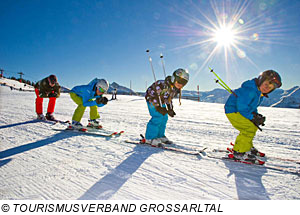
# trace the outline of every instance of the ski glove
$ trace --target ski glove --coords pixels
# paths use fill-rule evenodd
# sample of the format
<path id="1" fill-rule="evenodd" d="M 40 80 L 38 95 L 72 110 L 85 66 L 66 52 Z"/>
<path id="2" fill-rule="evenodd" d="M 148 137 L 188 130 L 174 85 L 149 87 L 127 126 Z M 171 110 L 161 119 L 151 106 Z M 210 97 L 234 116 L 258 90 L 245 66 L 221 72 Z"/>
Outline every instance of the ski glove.
<path id="1" fill-rule="evenodd" d="M 264 126 L 265 125 L 264 123 L 266 119 L 267 118 L 262 115 L 257 113 L 254 113 L 253 111 L 253 119 L 251 120 L 254 124 L 258 126 L 260 125 Z"/>
<path id="2" fill-rule="evenodd" d="M 156 111 L 157 111 L 163 115 L 166 115 L 168 113 L 166 109 L 167 108 L 159 107 L 161 106 L 157 106 L 155 107 Z"/>
<path id="3" fill-rule="evenodd" d="M 96 103 L 98 104 L 102 104 L 106 105 L 108 101 L 109 100 L 105 97 L 100 97 L 96 99 Z"/>
<path id="4" fill-rule="evenodd" d="M 174 117 L 176 114 L 173 109 L 168 109 L 168 114 L 170 117 Z"/>

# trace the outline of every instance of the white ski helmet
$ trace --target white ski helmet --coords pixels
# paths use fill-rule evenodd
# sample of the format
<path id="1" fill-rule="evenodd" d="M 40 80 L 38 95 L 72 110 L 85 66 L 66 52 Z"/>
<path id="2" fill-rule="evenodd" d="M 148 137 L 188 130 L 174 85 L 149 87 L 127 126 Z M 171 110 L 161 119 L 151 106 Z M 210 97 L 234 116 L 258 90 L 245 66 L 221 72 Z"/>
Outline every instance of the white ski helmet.
<path id="1" fill-rule="evenodd" d="M 171 82 L 174 83 L 176 82 L 183 85 L 184 86 L 186 85 L 189 80 L 189 74 L 187 70 L 180 68 L 174 71 L 172 76 L 171 77 Z"/>
<path id="2" fill-rule="evenodd" d="M 109 87 L 109 85 L 108 81 L 107 81 L 104 79 L 99 79 L 97 83 L 96 84 L 96 89 L 97 89 L 101 92 L 107 92 Z"/>

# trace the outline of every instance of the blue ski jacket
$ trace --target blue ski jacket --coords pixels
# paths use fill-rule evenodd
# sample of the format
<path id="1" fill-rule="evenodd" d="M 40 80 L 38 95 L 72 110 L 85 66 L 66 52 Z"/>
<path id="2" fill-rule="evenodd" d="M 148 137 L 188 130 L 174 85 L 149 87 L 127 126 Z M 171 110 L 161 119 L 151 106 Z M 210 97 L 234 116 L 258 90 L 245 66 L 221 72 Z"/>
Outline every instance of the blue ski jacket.
<path id="1" fill-rule="evenodd" d="M 254 79 L 246 81 L 242 83 L 241 88 L 239 88 L 235 90 L 234 91 L 237 96 L 237 98 L 235 95 L 231 94 L 228 99 L 225 105 L 225 114 L 238 112 L 245 117 L 251 120 L 253 119 L 253 112 L 257 113 L 257 108 L 261 103 L 263 100 L 263 96 L 261 92 L 258 88 Z"/>
<path id="2" fill-rule="evenodd" d="M 103 104 L 97 104 L 95 100 L 97 99 L 95 98 L 101 98 L 102 96 L 103 95 L 98 96 L 96 93 L 96 88 L 95 86 L 99 79 L 96 78 L 89 83 L 90 84 L 77 86 L 73 87 L 70 92 L 72 92 L 81 97 L 83 102 L 83 106 L 87 107 L 88 106 L 96 106 L 101 107 L 105 105 Z"/>

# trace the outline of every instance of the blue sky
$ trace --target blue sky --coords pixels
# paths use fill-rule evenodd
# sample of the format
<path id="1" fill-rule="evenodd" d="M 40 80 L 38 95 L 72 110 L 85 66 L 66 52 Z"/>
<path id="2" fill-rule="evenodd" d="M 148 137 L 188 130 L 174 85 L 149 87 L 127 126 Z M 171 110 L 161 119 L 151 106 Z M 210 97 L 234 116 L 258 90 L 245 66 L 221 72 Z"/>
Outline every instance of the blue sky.
<path id="1" fill-rule="evenodd" d="M 146 52 L 149 48 L 157 78 L 162 80 L 164 77 L 159 54 L 163 54 L 167 74 L 171 74 L 177 68 L 187 68 L 190 73 L 190 81 L 184 89 L 191 90 L 196 90 L 198 84 L 201 91 L 211 90 L 220 86 L 215 83 L 213 74 L 209 72 L 208 66 L 212 67 L 233 89 L 239 87 L 242 82 L 257 76 L 261 72 L 267 69 L 277 70 L 281 74 L 283 81 L 283 89 L 287 89 L 300 84 L 300 1 L 294 0 L 281 1 L 277 0 L 239 1 L 235 0 L 194 1 L 184 0 L 81 0 L 32 0 L 20 1 L 1 0 L 0 5 L 0 68 L 5 70 L 4 75 L 18 77 L 17 72 L 23 72 L 25 79 L 37 81 L 51 74 L 56 74 L 61 85 L 71 88 L 76 85 L 85 84 L 96 77 L 105 78 L 110 82 L 116 82 L 122 85 L 129 87 L 131 81 L 133 90 L 142 91 L 154 81 Z M 216 34 L 225 28 L 231 32 L 231 40 L 226 44 L 216 38 Z M 227 35 L 221 35 L 221 40 Z"/>

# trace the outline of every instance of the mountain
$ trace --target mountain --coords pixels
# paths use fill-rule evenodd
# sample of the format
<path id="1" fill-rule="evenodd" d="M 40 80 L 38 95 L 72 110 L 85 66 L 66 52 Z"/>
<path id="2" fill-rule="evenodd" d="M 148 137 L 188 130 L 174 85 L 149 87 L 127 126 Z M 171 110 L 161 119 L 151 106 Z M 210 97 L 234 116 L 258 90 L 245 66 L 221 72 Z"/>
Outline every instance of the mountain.
<path id="1" fill-rule="evenodd" d="M 111 83 L 113 84 L 110 84 L 108 91 L 108 93 L 112 93 L 115 89 L 117 90 L 117 94 L 128 95 L 134 95 L 137 93 L 132 90 L 126 87 L 120 85 L 115 82 Z"/>
<path id="2" fill-rule="evenodd" d="M 183 90 L 182 94 L 182 98 L 184 98 L 194 100 L 198 100 L 199 97 L 201 102 L 220 103 L 225 103 L 228 97 L 229 97 L 229 93 L 225 90 L 221 89 L 215 89 L 211 91 L 199 92 L 199 96 L 197 91 L 189 91 Z"/>
<path id="3" fill-rule="evenodd" d="M 34 91 L 34 87 L 25 83 L 20 82 L 16 80 L 9 79 L 2 77 L 0 79 L 0 84 L 4 86 L 10 87 L 11 90 L 29 91 Z"/>
<path id="4" fill-rule="evenodd" d="M 299 108 L 300 106 L 300 86 L 296 86 L 288 90 L 277 89 L 273 91 L 273 92 L 269 94 L 269 98 L 265 98 L 262 103 L 261 106 L 272 107 L 293 108 Z M 204 92 L 200 92 L 200 102 L 220 103 L 225 104 L 226 101 L 230 94 L 225 90 L 223 89 L 213 89 L 215 90 Z M 196 91 L 189 91 L 183 90 L 182 97 L 185 98 L 194 100 L 198 100 L 198 92 Z"/>
<path id="5" fill-rule="evenodd" d="M 300 87 L 297 86 L 289 90 L 289 92 L 285 95 L 281 97 L 280 101 L 277 102 L 271 105 L 271 107 L 281 107 L 296 108 L 300 108 Z"/>

